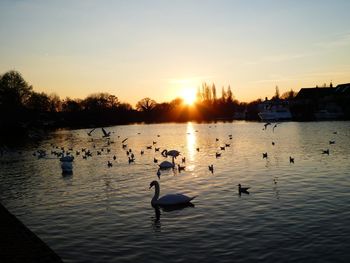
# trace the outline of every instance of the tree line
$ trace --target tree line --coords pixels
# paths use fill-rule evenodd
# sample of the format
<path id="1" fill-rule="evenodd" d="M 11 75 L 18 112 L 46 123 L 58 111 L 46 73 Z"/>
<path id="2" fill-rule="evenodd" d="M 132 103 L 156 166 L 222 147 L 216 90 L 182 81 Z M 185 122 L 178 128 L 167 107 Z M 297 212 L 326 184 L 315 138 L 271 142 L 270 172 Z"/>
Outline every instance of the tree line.
<path id="1" fill-rule="evenodd" d="M 80 127 L 87 127 L 102 126 L 140 122 L 174 122 L 197 121 L 207 121 L 239 118 L 239 113 L 244 113 L 245 118 L 252 119 L 258 119 L 257 106 L 261 101 L 260 99 L 248 103 L 236 101 L 230 86 L 221 88 L 221 96 L 219 96 L 215 85 L 204 83 L 198 88 L 196 104 L 191 106 L 185 105 L 181 97 L 168 102 L 159 103 L 148 97 L 138 101 L 135 108 L 128 103 L 119 101 L 117 96 L 107 93 L 98 93 L 92 94 L 83 99 L 61 98 L 57 95 L 34 91 L 33 87 L 25 81 L 20 72 L 12 70 L 0 75 L 0 132 L 14 135 L 21 132 L 35 128 Z M 281 96 L 286 98 L 296 94 L 292 91 Z M 279 98 L 278 89 L 276 94 Z"/>

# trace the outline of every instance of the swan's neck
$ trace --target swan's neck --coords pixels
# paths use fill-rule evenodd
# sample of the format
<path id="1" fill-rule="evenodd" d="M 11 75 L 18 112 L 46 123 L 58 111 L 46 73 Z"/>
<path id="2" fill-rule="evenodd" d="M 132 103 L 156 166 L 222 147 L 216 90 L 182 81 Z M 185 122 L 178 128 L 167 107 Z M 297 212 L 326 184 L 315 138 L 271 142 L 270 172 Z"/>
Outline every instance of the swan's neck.
<path id="1" fill-rule="evenodd" d="M 175 165 L 174 156 L 172 156 L 172 164 Z"/>
<path id="2" fill-rule="evenodd" d="M 155 204 L 159 197 L 160 189 L 159 185 L 158 183 L 154 185 L 155 189 L 155 193 L 152 199 L 151 203 L 154 204 Z"/>

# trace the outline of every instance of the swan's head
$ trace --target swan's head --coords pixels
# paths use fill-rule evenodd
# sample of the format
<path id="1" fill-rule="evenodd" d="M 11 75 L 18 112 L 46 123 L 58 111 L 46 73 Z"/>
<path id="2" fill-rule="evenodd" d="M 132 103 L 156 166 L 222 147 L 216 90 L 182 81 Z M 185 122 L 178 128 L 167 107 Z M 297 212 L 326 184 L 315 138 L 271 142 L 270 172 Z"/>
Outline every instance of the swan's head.
<path id="1" fill-rule="evenodd" d="M 154 182 L 153 180 L 150 184 L 149 190 L 150 189 L 155 185 L 158 185 L 158 182 L 154 180 Z"/>

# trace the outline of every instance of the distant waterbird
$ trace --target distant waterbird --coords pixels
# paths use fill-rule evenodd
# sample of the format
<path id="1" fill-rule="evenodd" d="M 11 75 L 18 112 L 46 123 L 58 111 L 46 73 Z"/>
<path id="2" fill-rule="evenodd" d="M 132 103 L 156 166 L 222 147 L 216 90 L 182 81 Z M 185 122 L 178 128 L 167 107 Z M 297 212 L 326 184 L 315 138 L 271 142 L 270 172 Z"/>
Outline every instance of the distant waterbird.
<path id="1" fill-rule="evenodd" d="M 185 170 L 185 166 L 180 166 L 180 164 L 178 164 L 178 171 L 180 172 Z"/>
<path id="2" fill-rule="evenodd" d="M 266 152 L 262 154 L 264 160 L 265 157 L 267 160 L 268 156 L 267 152 Z"/>
<path id="3" fill-rule="evenodd" d="M 326 154 L 329 155 L 329 149 L 325 150 L 322 150 L 322 154 Z"/>
<path id="4" fill-rule="evenodd" d="M 214 172 L 214 168 L 213 164 L 212 164 L 208 166 L 209 171 L 213 174 Z"/>
<path id="5" fill-rule="evenodd" d="M 335 143 L 334 139 L 333 141 L 329 141 L 329 144 L 335 144 Z"/>
<path id="6" fill-rule="evenodd" d="M 217 158 L 221 157 L 221 153 L 216 152 L 215 157 L 216 155 L 216 159 Z"/>
<path id="7" fill-rule="evenodd" d="M 241 184 L 238 184 L 238 191 L 240 196 L 241 194 L 242 193 L 249 194 L 248 189 L 251 187 L 242 187 Z"/>
<path id="8" fill-rule="evenodd" d="M 87 136 L 91 136 L 92 132 L 97 128 L 94 128 L 87 133 L 89 135 Z"/>
<path id="9" fill-rule="evenodd" d="M 103 133 L 103 137 L 109 137 L 111 133 L 112 132 L 107 132 L 103 127 L 101 128 Z"/>
<path id="10" fill-rule="evenodd" d="M 278 126 L 277 125 L 276 123 L 273 127 L 272 131 L 273 130 L 274 133 L 274 129 Z"/>
<path id="11" fill-rule="evenodd" d="M 294 163 L 294 158 L 290 156 L 289 158 L 289 162 L 292 163 Z"/>
<path id="12" fill-rule="evenodd" d="M 270 124 L 272 123 L 268 122 L 264 124 L 264 126 L 263 130 L 266 130 L 269 125 L 272 125 Z"/>

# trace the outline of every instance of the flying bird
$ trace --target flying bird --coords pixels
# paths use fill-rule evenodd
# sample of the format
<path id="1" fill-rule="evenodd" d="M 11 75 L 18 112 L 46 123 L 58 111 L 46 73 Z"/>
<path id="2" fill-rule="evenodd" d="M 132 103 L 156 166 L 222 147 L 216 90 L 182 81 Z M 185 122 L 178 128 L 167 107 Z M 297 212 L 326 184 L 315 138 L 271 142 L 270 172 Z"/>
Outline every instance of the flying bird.
<path id="1" fill-rule="evenodd" d="M 104 135 L 102 136 L 105 137 L 109 137 L 111 133 L 112 132 L 107 132 L 103 127 L 101 128 Z"/>

